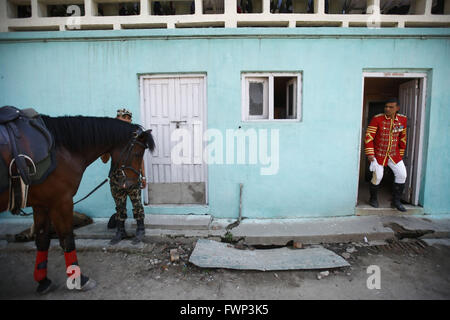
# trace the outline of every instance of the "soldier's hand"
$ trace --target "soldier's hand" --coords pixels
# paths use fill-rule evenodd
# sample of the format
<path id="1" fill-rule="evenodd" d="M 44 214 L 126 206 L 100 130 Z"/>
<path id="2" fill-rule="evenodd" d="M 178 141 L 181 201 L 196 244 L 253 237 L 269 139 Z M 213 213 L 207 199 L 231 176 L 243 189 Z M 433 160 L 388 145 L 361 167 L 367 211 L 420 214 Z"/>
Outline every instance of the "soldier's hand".
<path id="1" fill-rule="evenodd" d="M 147 182 L 146 184 L 146 179 L 147 178 L 143 177 L 141 179 L 141 189 L 142 189 L 146 188 Z"/>
<path id="2" fill-rule="evenodd" d="M 371 162 L 375 159 L 374 156 L 370 155 L 372 156 L 368 156 L 368 160 Z"/>

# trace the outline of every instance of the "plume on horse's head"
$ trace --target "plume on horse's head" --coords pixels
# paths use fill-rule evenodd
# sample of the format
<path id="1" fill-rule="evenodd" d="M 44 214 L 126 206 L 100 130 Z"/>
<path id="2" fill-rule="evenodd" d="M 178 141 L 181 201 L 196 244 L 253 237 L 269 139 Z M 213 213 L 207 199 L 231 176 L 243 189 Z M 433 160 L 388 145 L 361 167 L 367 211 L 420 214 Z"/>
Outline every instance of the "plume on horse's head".
<path id="1" fill-rule="evenodd" d="M 93 147 L 120 145 L 126 144 L 131 138 L 136 131 L 141 129 L 141 126 L 123 121 L 114 118 L 102 117 L 76 116 L 69 116 L 53 117 L 42 115 L 45 124 L 54 137 L 56 147 L 63 147 L 71 151 L 78 152 L 84 152 L 86 148 Z"/>

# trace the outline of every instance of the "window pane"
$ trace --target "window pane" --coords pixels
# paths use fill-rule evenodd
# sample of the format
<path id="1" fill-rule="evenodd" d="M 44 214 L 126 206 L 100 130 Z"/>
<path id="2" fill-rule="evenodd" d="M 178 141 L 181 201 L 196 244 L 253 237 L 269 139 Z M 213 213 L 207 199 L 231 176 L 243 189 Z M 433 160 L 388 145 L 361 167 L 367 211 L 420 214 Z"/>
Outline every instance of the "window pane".
<path id="1" fill-rule="evenodd" d="M 223 14 L 224 12 L 224 0 L 203 0 L 203 14 Z"/>
<path id="2" fill-rule="evenodd" d="M 179 1 L 151 1 L 151 15 L 160 15 L 164 16 L 171 15 L 187 15 L 195 13 L 195 5 L 194 1 L 186 0 L 181 0 Z"/>
<path id="3" fill-rule="evenodd" d="M 289 96 L 288 105 L 288 116 L 293 116 L 294 97 L 294 85 L 292 84 L 291 83 L 288 87 L 288 98 Z"/>
<path id="4" fill-rule="evenodd" d="M 260 83 L 250 82 L 249 89 L 250 104 L 249 107 L 249 114 L 252 116 L 259 115 L 263 115 L 263 94 L 264 92 L 263 83 Z"/>

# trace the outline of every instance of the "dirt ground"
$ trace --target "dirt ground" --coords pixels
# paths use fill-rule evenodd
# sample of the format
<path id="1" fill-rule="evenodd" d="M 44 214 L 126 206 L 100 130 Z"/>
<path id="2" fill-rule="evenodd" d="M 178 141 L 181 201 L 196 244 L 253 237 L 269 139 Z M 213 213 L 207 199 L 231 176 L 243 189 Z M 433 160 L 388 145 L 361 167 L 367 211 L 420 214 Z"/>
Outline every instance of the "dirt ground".
<path id="1" fill-rule="evenodd" d="M 350 263 L 351 267 L 329 270 L 329 275 L 318 278 L 319 272 L 324 270 L 262 272 L 219 269 L 202 269 L 187 262 L 196 243 L 178 243 L 154 244 L 151 252 L 113 252 L 103 249 L 77 252 L 82 272 L 96 280 L 98 287 L 86 292 L 76 292 L 66 288 L 65 264 L 62 249 L 54 248 L 49 252 L 48 277 L 59 286 L 53 291 L 44 296 L 38 296 L 35 292 L 37 285 L 33 279 L 35 252 L 17 251 L 0 251 L 0 299 L 118 299 L 122 300 L 135 299 L 192 299 L 196 300 L 265 299 L 271 300 L 286 299 L 450 299 L 450 248 L 442 246 L 411 246 L 400 244 L 390 246 L 368 247 L 358 243 L 325 245 L 328 249 L 345 256 Z M 377 265 L 380 269 L 380 289 L 368 289 L 367 284 L 368 275 L 367 268 L 371 265 Z M 170 250 L 175 248 L 181 253 L 179 263 L 170 263 Z"/>

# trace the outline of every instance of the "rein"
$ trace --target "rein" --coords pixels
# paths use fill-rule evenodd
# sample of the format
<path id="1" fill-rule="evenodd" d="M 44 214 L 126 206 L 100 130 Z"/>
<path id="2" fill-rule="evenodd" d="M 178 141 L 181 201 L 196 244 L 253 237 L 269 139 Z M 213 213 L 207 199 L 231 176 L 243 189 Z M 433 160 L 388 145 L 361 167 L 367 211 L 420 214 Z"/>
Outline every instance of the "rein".
<path id="1" fill-rule="evenodd" d="M 84 197 L 81 199 L 73 203 L 73 205 L 74 205 L 84 200 L 94 193 L 96 191 L 104 184 L 110 179 L 107 178 L 97 186 L 90 192 Z"/>
<path id="2" fill-rule="evenodd" d="M 107 178 L 103 181 L 90 192 L 85 196 L 81 199 L 73 203 L 73 205 L 74 205 L 84 200 L 94 193 L 96 191 L 107 182 L 108 182 L 109 178 Z M 20 210 L 19 216 L 29 216 L 33 214 L 34 212 L 32 211 L 31 213 L 27 213 L 21 209 Z"/>

